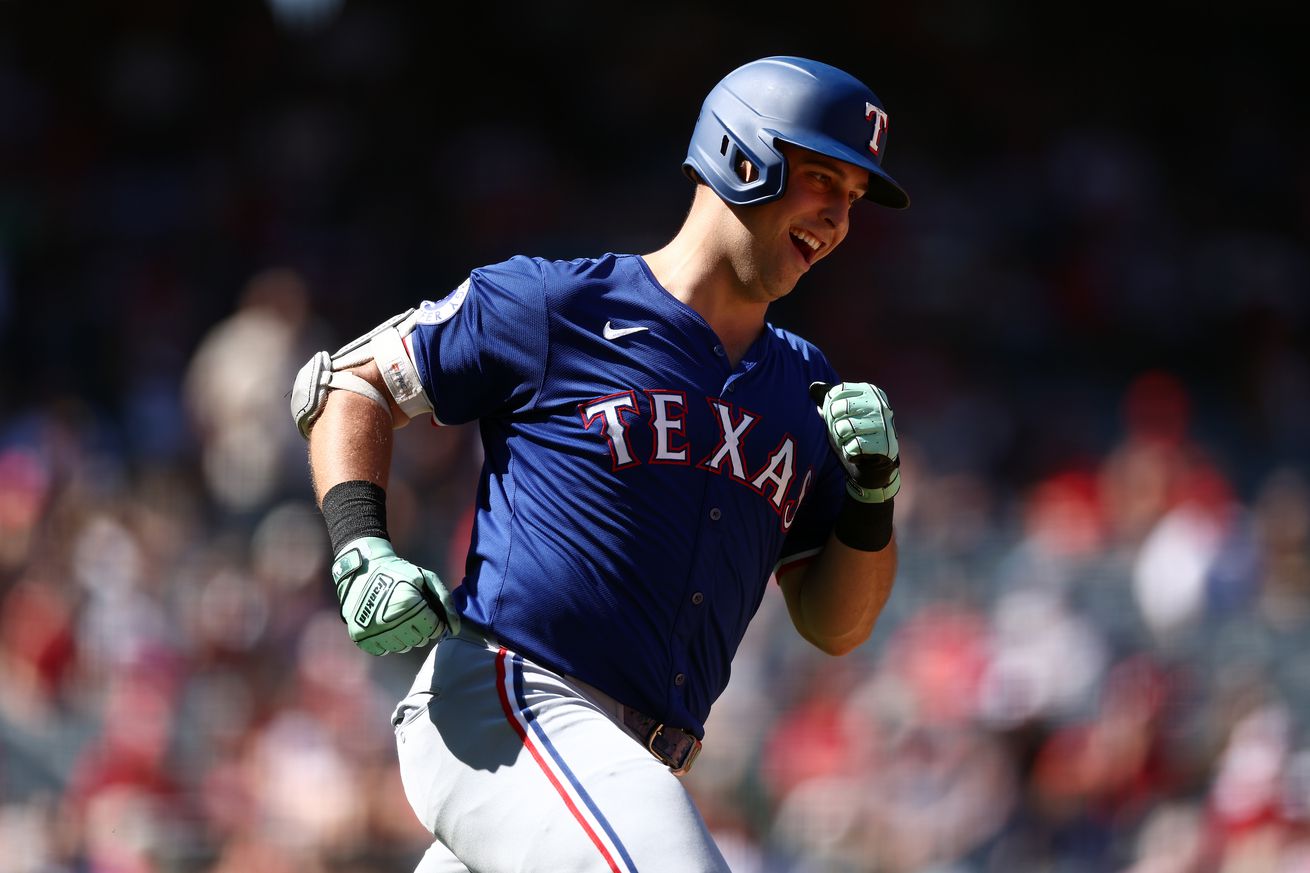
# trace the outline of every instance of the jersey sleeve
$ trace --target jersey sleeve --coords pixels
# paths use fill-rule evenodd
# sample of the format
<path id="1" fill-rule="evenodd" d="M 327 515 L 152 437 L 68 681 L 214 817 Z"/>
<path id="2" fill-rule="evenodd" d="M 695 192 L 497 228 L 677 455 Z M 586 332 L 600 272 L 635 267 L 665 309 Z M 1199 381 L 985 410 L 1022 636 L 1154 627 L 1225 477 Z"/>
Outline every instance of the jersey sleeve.
<path id="1" fill-rule="evenodd" d="M 835 453 L 827 443 L 826 426 L 821 434 L 826 450 L 822 454 L 822 461 L 816 469 L 814 481 L 799 509 L 796 519 L 785 538 L 775 570 L 776 574 L 806 563 L 820 552 L 826 544 L 833 528 L 845 494 L 846 473 Z M 812 369 L 808 377 L 810 381 L 822 381 L 832 385 L 841 381 L 835 370 L 817 349 L 812 349 Z"/>
<path id="2" fill-rule="evenodd" d="M 537 401 L 546 368 L 548 321 L 542 275 L 534 260 L 518 256 L 510 261 L 473 270 L 467 281 L 440 301 L 422 303 L 410 341 L 411 351 L 421 381 L 433 406 L 434 417 L 440 424 L 461 424 L 492 415 L 526 411 Z"/>
<path id="3" fill-rule="evenodd" d="M 795 522 L 785 538 L 775 573 L 779 573 L 808 562 L 823 549 L 833 529 L 845 492 L 845 472 L 834 454 L 830 461 L 826 461 L 816 473 L 816 480 L 812 488 L 812 493 L 801 506 Z"/>

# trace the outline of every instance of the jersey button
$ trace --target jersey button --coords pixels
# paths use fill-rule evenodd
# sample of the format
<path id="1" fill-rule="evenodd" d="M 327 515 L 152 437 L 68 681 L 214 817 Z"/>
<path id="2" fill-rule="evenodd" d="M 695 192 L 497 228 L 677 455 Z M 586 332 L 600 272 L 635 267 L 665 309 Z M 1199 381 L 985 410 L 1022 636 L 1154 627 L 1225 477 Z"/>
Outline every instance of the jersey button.
<path id="1" fill-rule="evenodd" d="M 713 346 L 713 353 L 718 356 L 722 356 L 726 353 L 724 348 L 721 344 Z"/>
<path id="2" fill-rule="evenodd" d="M 674 684 L 677 686 L 682 686 L 685 682 L 686 678 L 684 673 L 678 673 L 674 678 Z"/>
<path id="3" fill-rule="evenodd" d="M 720 509 L 715 507 L 710 510 L 709 515 L 712 521 L 717 521 L 721 519 L 722 513 Z"/>
<path id="4" fill-rule="evenodd" d="M 700 605 L 704 600 L 704 594 L 700 592 L 696 592 L 692 595 L 691 600 L 694 605 Z"/>

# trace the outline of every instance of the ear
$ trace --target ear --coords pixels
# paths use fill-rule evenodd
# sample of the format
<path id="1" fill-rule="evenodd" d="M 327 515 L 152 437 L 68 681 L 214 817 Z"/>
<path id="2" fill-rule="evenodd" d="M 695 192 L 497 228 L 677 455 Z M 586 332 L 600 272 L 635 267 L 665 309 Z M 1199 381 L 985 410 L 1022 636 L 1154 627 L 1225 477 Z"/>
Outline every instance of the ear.
<path id="1" fill-rule="evenodd" d="M 758 170 L 750 160 L 743 158 L 737 163 L 736 172 L 743 183 L 750 183 L 759 178 Z"/>

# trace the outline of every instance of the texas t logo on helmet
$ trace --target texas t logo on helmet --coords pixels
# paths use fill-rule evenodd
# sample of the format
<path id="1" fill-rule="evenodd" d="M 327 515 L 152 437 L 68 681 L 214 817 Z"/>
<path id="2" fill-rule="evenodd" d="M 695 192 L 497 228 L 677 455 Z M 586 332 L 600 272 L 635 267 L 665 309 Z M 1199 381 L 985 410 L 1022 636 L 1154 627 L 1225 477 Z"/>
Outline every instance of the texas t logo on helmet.
<path id="1" fill-rule="evenodd" d="M 877 156 L 880 152 L 883 138 L 889 127 L 889 117 L 885 110 L 870 103 L 866 102 L 865 119 L 874 121 L 874 127 L 872 136 L 868 144 L 868 150 Z"/>

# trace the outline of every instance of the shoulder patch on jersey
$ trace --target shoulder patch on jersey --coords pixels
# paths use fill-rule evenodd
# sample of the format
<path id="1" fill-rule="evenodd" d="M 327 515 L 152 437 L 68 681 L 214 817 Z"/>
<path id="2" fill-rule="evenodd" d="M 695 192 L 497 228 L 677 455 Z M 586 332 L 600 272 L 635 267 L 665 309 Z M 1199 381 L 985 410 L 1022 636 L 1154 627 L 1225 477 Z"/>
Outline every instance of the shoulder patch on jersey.
<path id="1" fill-rule="evenodd" d="M 434 325 L 442 323 L 453 317 L 464 301 L 470 288 L 470 279 L 465 279 L 456 289 L 438 301 L 423 301 L 416 315 L 417 323 Z"/>

